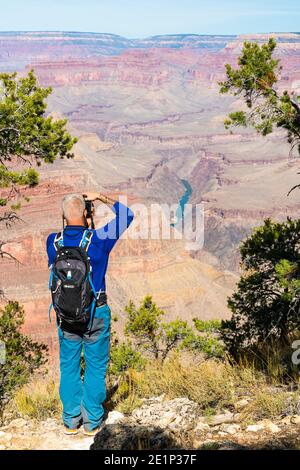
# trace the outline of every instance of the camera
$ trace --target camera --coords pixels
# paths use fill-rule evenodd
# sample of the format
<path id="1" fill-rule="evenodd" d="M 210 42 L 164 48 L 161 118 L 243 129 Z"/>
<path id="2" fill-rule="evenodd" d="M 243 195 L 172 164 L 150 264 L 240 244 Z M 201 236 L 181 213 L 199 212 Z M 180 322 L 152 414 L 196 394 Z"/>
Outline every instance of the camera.
<path id="1" fill-rule="evenodd" d="M 92 218 L 93 214 L 94 205 L 92 201 L 90 200 L 85 199 L 85 208 L 87 212 L 86 217 L 90 219 Z"/>
<path id="2" fill-rule="evenodd" d="M 94 211 L 94 205 L 93 201 L 86 199 L 84 195 L 83 195 L 85 202 L 86 215 L 86 219 L 91 221 L 91 228 L 93 229 L 95 228 L 94 225 L 93 215 Z"/>

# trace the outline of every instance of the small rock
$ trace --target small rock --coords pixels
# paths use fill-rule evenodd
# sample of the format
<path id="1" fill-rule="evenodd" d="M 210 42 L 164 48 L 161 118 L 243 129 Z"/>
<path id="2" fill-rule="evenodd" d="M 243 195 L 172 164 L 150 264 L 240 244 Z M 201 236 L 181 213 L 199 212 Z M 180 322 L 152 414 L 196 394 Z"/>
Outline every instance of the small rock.
<path id="1" fill-rule="evenodd" d="M 215 426 L 220 425 L 224 423 L 230 423 L 234 422 L 235 419 L 233 413 L 229 412 L 226 412 L 228 413 L 212 416 L 207 419 L 207 423 L 212 426 Z"/>
<path id="2" fill-rule="evenodd" d="M 236 424 L 222 424 L 220 430 L 226 434 L 234 435 L 234 434 L 238 433 L 241 429 L 240 425 Z"/>
<path id="3" fill-rule="evenodd" d="M 3 432 L 5 431 L 0 431 L 0 444 L 5 445 L 9 444 L 12 439 L 12 437 L 13 437 L 11 433 Z"/>
<path id="4" fill-rule="evenodd" d="M 211 426 L 210 429 L 212 433 L 218 432 L 220 430 L 220 426 Z"/>
<path id="5" fill-rule="evenodd" d="M 125 417 L 121 412 L 117 411 L 112 411 L 108 413 L 108 416 L 105 422 L 105 424 L 117 424 L 123 421 Z"/>
<path id="6" fill-rule="evenodd" d="M 263 431 L 265 429 L 265 425 L 263 423 L 260 423 L 256 424 L 247 426 L 246 431 L 247 432 L 252 432 L 257 433 L 255 432 Z"/>
<path id="7" fill-rule="evenodd" d="M 275 434 L 276 433 L 280 432 L 280 430 L 279 426 L 278 426 L 274 423 L 270 421 L 266 421 L 264 424 L 266 430 L 268 430 L 270 432 Z"/>
<path id="8" fill-rule="evenodd" d="M 202 445 L 202 441 L 200 440 L 195 439 L 192 441 L 192 445 L 193 449 L 197 449 L 201 447 Z"/>
<path id="9" fill-rule="evenodd" d="M 194 433 L 197 437 L 202 434 L 208 432 L 210 428 L 208 424 L 200 422 L 198 422 L 198 423 L 194 429 Z"/>
<path id="10" fill-rule="evenodd" d="M 239 401 L 235 403 L 235 409 L 237 410 L 241 410 L 245 408 L 249 403 L 249 400 L 245 399 L 243 399 L 239 400 Z"/>
<path id="11" fill-rule="evenodd" d="M 226 432 L 220 431 L 219 430 L 218 434 L 220 437 L 224 437 L 228 434 Z"/>
<path id="12" fill-rule="evenodd" d="M 293 424 L 300 424 L 300 417 L 299 415 L 295 415 L 290 418 L 290 422 Z"/>
<path id="13" fill-rule="evenodd" d="M 8 424 L 9 428 L 17 428 L 19 429 L 23 427 L 27 426 L 27 423 L 28 424 L 26 420 L 22 418 L 18 418 L 13 420 Z"/>

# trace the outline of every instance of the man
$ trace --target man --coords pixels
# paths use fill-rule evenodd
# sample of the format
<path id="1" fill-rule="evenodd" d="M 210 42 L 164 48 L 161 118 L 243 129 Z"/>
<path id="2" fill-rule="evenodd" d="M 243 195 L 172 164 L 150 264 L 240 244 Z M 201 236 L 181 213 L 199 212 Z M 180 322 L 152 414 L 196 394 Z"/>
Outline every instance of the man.
<path id="1" fill-rule="evenodd" d="M 131 223 L 134 217 L 132 211 L 123 204 L 104 195 L 96 193 L 87 193 L 83 196 L 74 194 L 63 197 L 62 205 L 63 216 L 67 223 L 62 235 L 62 247 L 79 247 L 88 226 L 86 205 L 85 200 L 94 201 L 98 200 L 110 207 L 115 214 L 115 218 L 101 228 L 88 232 L 91 237 L 87 248 L 86 248 L 92 270 L 92 281 L 94 289 L 97 293 L 97 302 L 92 319 L 92 323 L 88 322 L 81 325 L 69 325 L 57 320 L 60 349 L 60 395 L 63 406 L 63 419 L 66 434 L 76 434 L 82 422 L 84 426 L 84 433 L 91 436 L 96 434 L 104 414 L 103 403 L 106 397 L 106 371 L 109 358 L 110 330 L 110 309 L 107 304 L 105 278 L 110 253 L 118 239 Z M 57 253 L 57 233 L 51 233 L 47 240 L 47 250 L 50 267 L 55 261 Z M 80 361 L 82 348 L 84 352 L 85 366 L 83 383 L 80 376 L 81 370 Z"/>

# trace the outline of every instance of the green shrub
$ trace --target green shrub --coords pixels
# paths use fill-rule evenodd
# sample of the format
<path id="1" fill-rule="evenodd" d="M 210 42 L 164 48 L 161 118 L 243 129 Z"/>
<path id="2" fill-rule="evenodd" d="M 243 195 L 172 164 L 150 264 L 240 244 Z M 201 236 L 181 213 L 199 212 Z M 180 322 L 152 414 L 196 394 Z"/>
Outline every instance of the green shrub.
<path id="1" fill-rule="evenodd" d="M 229 298 L 228 305 L 232 312 L 231 319 L 222 322 L 221 336 L 229 353 L 236 358 L 246 354 L 260 359 L 262 367 L 267 363 L 266 354 L 273 350 L 283 351 L 289 349 L 291 354 L 291 343 L 296 330 L 300 330 L 300 258 L 299 247 L 300 219 L 292 220 L 288 218 L 286 222 L 281 223 L 273 222 L 269 219 L 265 221 L 264 225 L 255 230 L 253 234 L 245 240 L 240 249 L 242 261 L 245 271 L 238 284 L 236 292 Z M 288 364 L 293 365 L 290 359 Z"/>
<path id="2" fill-rule="evenodd" d="M 186 321 L 178 319 L 165 324 L 162 320 L 164 313 L 153 301 L 151 296 L 146 296 L 141 303 L 138 309 L 132 301 L 125 308 L 127 315 L 127 322 L 125 328 L 125 334 L 130 335 L 133 339 L 137 348 L 152 356 L 156 359 L 163 361 L 166 359 L 170 352 L 179 347 L 183 340 L 192 332 Z"/>
<path id="3" fill-rule="evenodd" d="M 7 170 L 4 165 L 0 165 L 0 187 L 4 188 L 8 187 L 12 184 L 23 185 L 27 185 L 31 187 L 37 185 L 39 182 L 39 174 L 35 169 L 31 168 L 21 172 Z"/>
<path id="4" fill-rule="evenodd" d="M 131 368 L 139 370 L 145 365 L 145 360 L 140 353 L 134 350 L 130 341 L 126 341 L 112 345 L 110 353 L 110 362 L 109 373 L 114 375 L 118 375 L 122 374 Z"/>
<path id="5" fill-rule="evenodd" d="M 22 333 L 21 329 L 24 323 L 24 309 L 16 302 L 11 301 L 2 309 L 0 309 L 0 339 L 5 345 L 5 359 L 4 363 L 0 363 L 0 421 L 2 416 L 5 405 L 9 402 L 16 390 L 23 385 L 27 383 L 34 372 L 46 363 L 47 345 L 34 341 Z"/>
<path id="6" fill-rule="evenodd" d="M 194 317 L 193 321 L 196 329 L 200 332 L 206 332 L 215 333 L 221 330 L 221 321 L 217 319 L 206 320 L 202 320 Z"/>

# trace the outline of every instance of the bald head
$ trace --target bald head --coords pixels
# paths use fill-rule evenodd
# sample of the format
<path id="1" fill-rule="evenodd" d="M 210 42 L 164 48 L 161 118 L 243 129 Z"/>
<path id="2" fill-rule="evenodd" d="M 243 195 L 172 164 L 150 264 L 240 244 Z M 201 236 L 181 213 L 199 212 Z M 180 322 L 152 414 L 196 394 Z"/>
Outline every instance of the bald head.
<path id="1" fill-rule="evenodd" d="M 71 194 L 64 197 L 62 201 L 62 207 L 63 215 L 69 224 L 75 221 L 84 220 L 85 202 L 83 196 L 79 194 Z"/>

